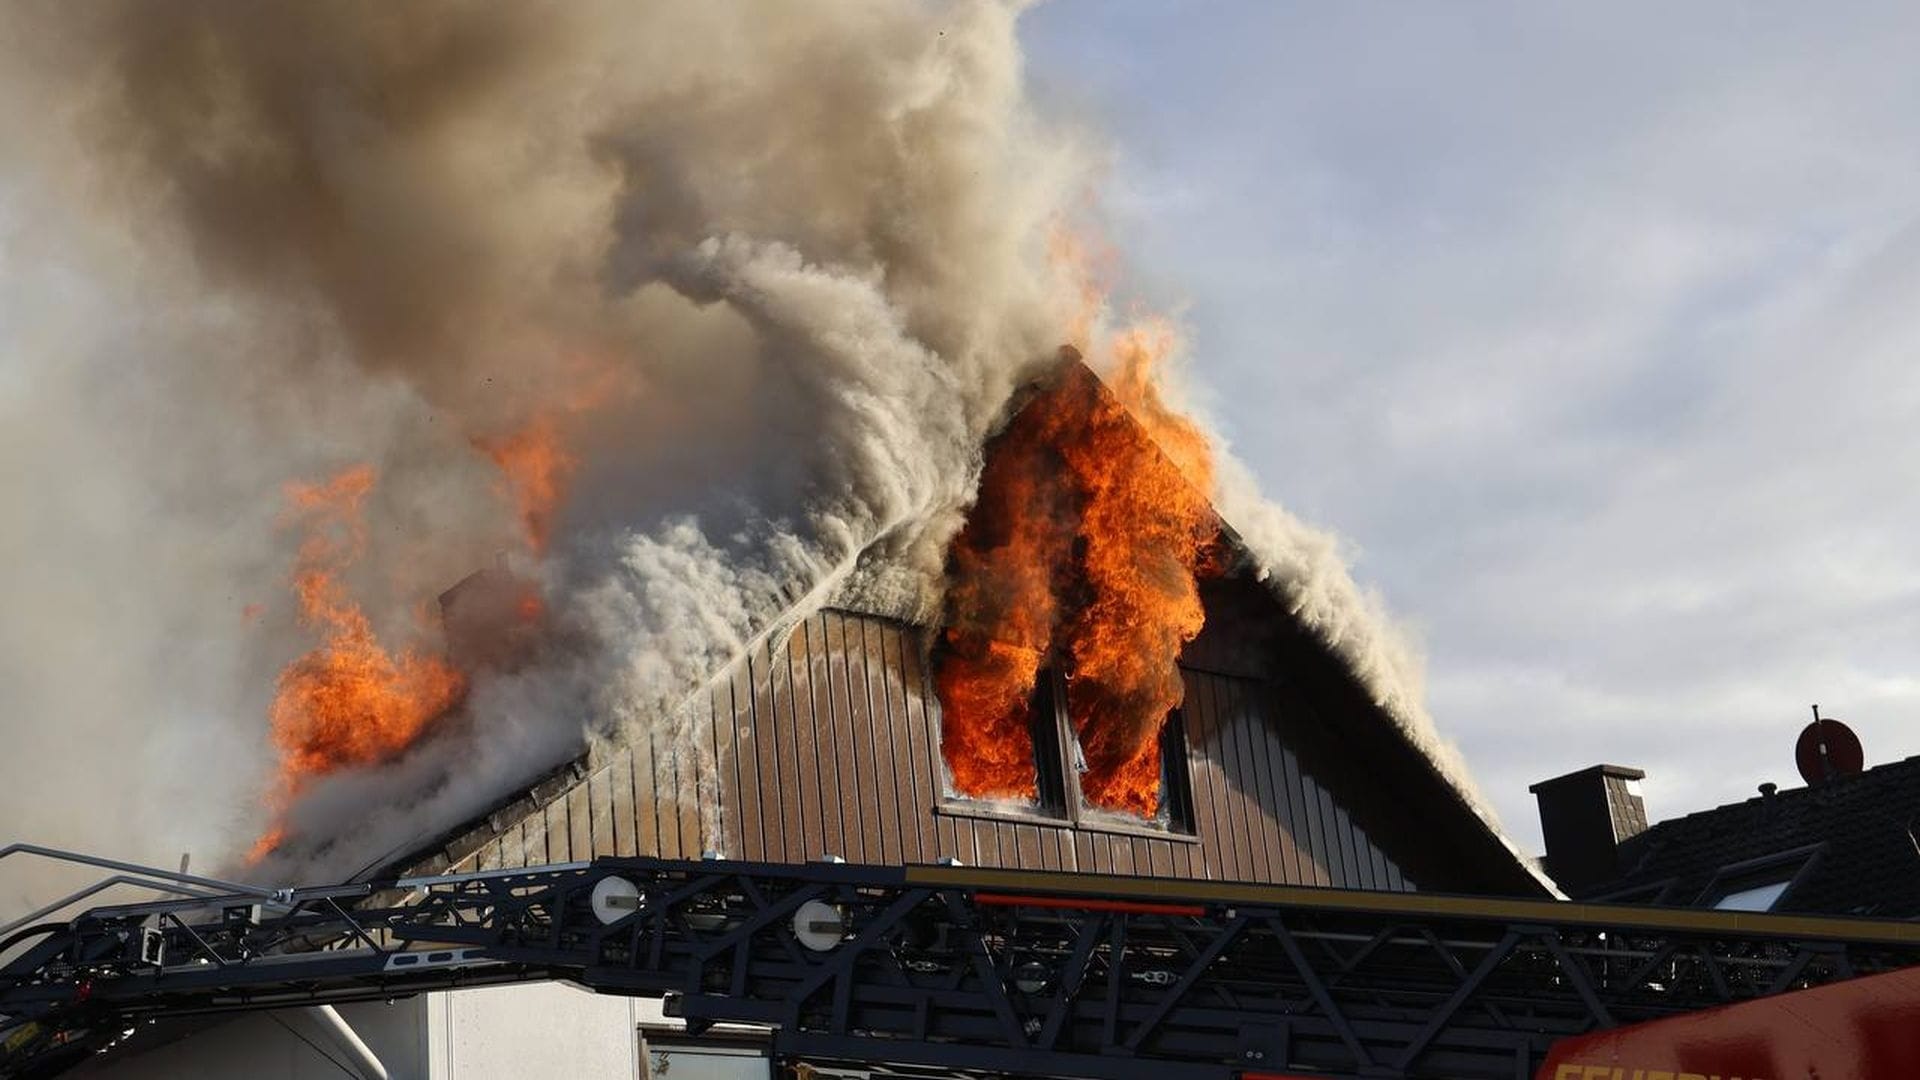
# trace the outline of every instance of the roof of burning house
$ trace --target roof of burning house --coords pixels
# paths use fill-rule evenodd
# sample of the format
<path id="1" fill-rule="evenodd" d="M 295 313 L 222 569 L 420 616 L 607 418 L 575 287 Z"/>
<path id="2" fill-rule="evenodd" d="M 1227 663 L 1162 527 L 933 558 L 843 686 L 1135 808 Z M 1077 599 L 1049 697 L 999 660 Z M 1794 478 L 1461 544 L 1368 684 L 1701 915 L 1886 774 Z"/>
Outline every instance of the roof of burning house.
<path id="1" fill-rule="evenodd" d="M 1461 880 L 1479 883 L 1458 890 L 1533 895 L 1559 895 L 1536 861 L 1520 852 L 1476 796 L 1458 763 L 1437 752 L 1428 733 L 1382 696 L 1355 660 L 1355 644 L 1332 629 L 1311 627 L 1283 574 L 1261 572 L 1258 558 L 1231 524 L 1220 518 L 1221 536 L 1230 557 L 1224 571 L 1201 584 L 1208 622 L 1182 659 L 1205 666 L 1208 656 L 1261 652 L 1263 668 L 1312 703 L 1311 713 L 1320 719 L 1294 734 L 1306 740 L 1320 768 L 1344 777 L 1349 790 L 1377 792 L 1367 812 L 1384 833 L 1418 837 L 1461 867 Z M 537 819 L 543 809 L 580 795 L 619 747 L 598 746 L 498 802 L 492 810 L 400 859 L 384 861 L 377 869 L 432 871 L 469 861 L 482 846 Z M 906 622 L 916 621 L 909 612 L 875 610 L 843 593 L 825 599 L 827 605 Z M 1054 378 L 1089 380 L 1099 394 L 1108 392 L 1085 365 L 1071 362 Z M 797 605 L 766 637 L 773 641 L 814 612 Z M 732 672 L 716 672 L 715 684 L 724 684 Z"/>

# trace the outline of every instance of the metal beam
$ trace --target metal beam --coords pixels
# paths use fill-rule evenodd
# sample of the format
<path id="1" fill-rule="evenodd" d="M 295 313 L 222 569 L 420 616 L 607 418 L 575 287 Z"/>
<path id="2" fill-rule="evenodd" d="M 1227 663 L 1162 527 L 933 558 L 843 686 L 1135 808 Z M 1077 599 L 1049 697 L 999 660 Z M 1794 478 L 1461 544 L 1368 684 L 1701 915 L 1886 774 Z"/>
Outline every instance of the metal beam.
<path id="1" fill-rule="evenodd" d="M 562 978 L 602 992 L 658 997 L 696 1027 L 721 1022 L 774 1025 L 781 1052 L 830 1059 L 1077 1077 L 1228 1080 L 1246 1070 L 1270 1073 L 1506 1080 L 1539 1061 L 1557 1038 L 1920 963 L 1920 937 L 1911 925 L 1835 919 L 1675 919 L 1657 910 L 998 870 L 607 858 L 583 864 L 278 892 L 285 906 L 225 915 L 203 898 L 94 910 L 62 925 L 39 928 L 0 973 L 0 1075 L 53 1061 L 147 1021 L 188 1014 L 393 997 L 457 986 Z M 832 906 L 845 928 L 837 940 L 800 942 L 793 919 L 809 899 Z M 604 923 L 589 900 L 595 885 L 620 877 L 640 896 L 633 911 Z"/>

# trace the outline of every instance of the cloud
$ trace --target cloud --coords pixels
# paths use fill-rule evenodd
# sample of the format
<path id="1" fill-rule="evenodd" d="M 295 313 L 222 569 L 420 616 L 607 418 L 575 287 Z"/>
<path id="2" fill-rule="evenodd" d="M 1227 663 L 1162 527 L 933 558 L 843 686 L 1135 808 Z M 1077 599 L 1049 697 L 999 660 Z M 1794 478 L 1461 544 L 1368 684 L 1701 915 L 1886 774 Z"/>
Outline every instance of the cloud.
<path id="1" fill-rule="evenodd" d="M 1920 120 L 1909 107 L 1920 18 L 1896 6 L 1868 6 L 1839 21 L 1807 8 L 1551 9 L 1520 5 L 1455 12 L 1217 7 L 1092 20 L 1070 2 L 1033 12 L 1025 37 L 1055 96 L 1100 116 L 1114 134 L 1111 218 L 1149 296 L 1186 306 L 1207 401 L 1271 495 L 1346 536 L 1361 555 L 1357 572 L 1422 632 L 1433 711 L 1515 833 L 1538 845 L 1527 783 L 1604 759 L 1648 768 L 1650 811 L 1663 817 L 1746 796 L 1761 779 L 1793 782 L 1790 745 L 1813 700 L 1857 726 L 1874 762 L 1917 752 L 1915 658 L 1920 656 L 1920 499 L 1914 490 L 1920 242 Z"/>

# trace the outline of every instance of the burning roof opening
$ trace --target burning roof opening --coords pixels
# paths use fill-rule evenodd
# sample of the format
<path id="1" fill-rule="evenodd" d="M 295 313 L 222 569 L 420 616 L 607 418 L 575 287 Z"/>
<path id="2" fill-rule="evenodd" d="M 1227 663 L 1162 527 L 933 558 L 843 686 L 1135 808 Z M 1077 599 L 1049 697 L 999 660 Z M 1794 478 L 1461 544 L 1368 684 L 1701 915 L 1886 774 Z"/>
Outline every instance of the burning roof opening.
<path id="1" fill-rule="evenodd" d="M 416 741 L 463 699 L 467 678 L 441 657 L 409 647 L 394 651 L 382 644 L 367 616 L 342 581 L 342 573 L 363 552 L 366 541 L 362 504 L 378 480 L 374 468 L 360 464 L 318 484 L 292 484 L 287 488 L 288 518 L 304 528 L 291 583 L 302 623 L 317 635 L 319 643 L 282 670 L 269 714 L 273 740 L 279 752 L 279 771 L 269 799 L 281 815 L 313 779 L 336 771 L 388 759 Z M 255 861 L 274 850 L 285 839 L 285 823 L 277 820 L 258 838 L 249 855 Z"/>
<path id="2" fill-rule="evenodd" d="M 1197 582 L 1220 529 L 1202 488 L 1211 472 L 1204 439 L 1190 422 L 1163 407 L 1150 370 L 1169 339 L 1135 332 L 1122 336 L 1115 353 L 1122 364 L 1111 390 L 1081 364 L 1076 350 L 1064 348 L 1062 373 L 1030 398 L 988 448 L 979 497 L 951 548 L 943 649 L 936 678 L 942 709 L 942 748 L 955 791 L 969 797 L 1032 800 L 1037 795 L 1029 706 L 1043 666 L 1057 666 L 1064 672 L 1067 713 L 1084 758 L 1081 792 L 1094 806 L 1152 818 L 1160 802 L 1160 730 L 1184 695 L 1177 659 L 1205 622 Z"/>

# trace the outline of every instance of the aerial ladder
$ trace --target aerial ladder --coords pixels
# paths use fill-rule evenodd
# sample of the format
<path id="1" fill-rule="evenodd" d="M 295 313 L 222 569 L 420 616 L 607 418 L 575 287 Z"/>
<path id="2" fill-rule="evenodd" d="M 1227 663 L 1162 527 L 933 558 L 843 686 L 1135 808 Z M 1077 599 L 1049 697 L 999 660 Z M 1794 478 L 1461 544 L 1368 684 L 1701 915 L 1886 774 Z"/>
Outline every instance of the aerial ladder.
<path id="1" fill-rule="evenodd" d="M 1695 1042 L 1620 1042 L 1661 1026 L 1863 987 L 1870 1001 L 1912 1000 L 1920 954 L 1920 923 L 927 865 L 769 864 L 714 859 L 599 858 L 589 862 L 271 890 L 90 859 L 126 882 L 167 885 L 176 895 L 0 929 L 0 1077 L 48 1077 L 166 1018 L 385 999 L 461 987 L 560 979 L 602 993 L 657 998 L 697 1036 L 718 1023 L 765 1026 L 776 1060 L 819 1064 L 885 1063 L 928 1071 L 1135 1080 L 1273 1080 L 1297 1077 L 1600 1080 L 1780 1080 L 1769 1074 L 1675 1064 Z M 1633 1064 L 1632 1053 L 1663 1053 L 1666 1064 Z M 21 844 L 0 853 L 47 853 Z"/>

